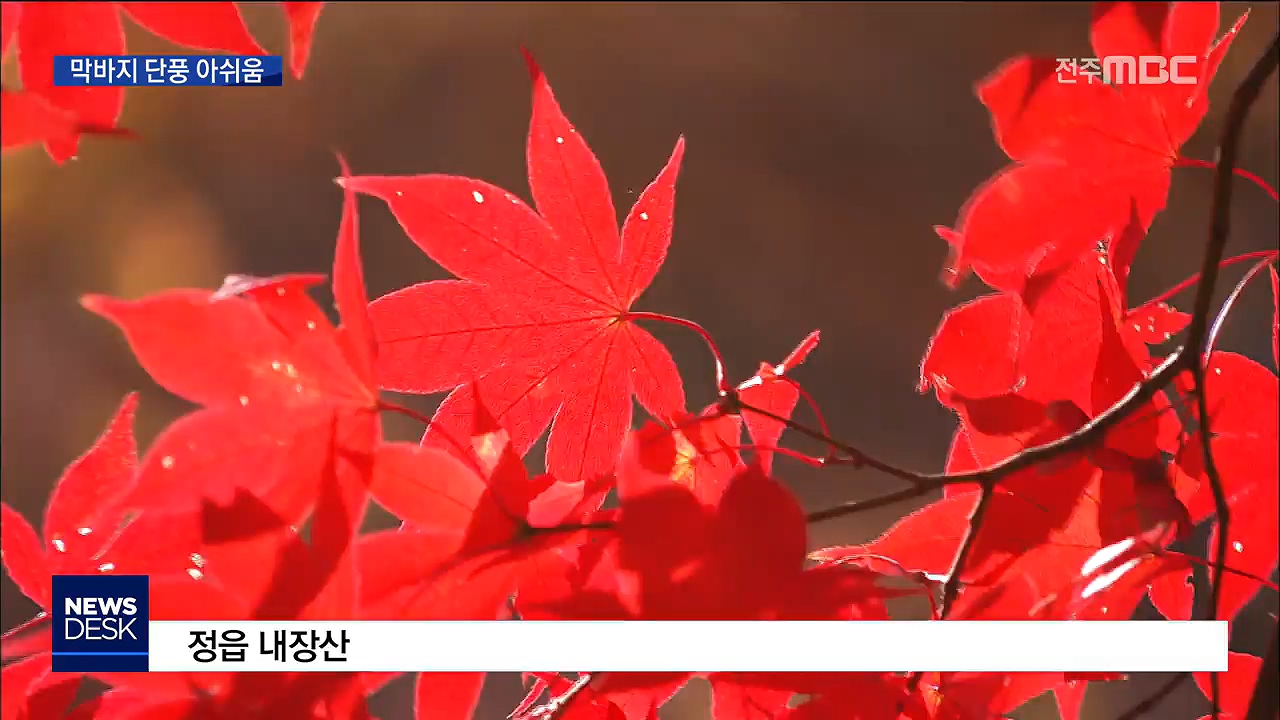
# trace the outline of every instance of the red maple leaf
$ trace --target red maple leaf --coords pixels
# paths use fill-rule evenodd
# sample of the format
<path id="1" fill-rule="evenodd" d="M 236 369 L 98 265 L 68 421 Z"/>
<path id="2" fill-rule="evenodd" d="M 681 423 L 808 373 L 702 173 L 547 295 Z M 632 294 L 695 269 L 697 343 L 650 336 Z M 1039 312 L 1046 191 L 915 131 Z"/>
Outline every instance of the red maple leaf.
<path id="1" fill-rule="evenodd" d="M 1220 695 L 1219 700 L 1222 712 L 1220 716 L 1223 720 L 1244 720 L 1248 714 L 1249 705 L 1263 665 L 1263 660 L 1259 657 L 1231 651 L 1228 655 L 1228 671 L 1220 677 Z M 1195 673 L 1193 676 L 1197 686 L 1206 698 L 1212 699 L 1211 687 L 1209 673 Z"/>
<path id="2" fill-rule="evenodd" d="M 939 400 L 960 414 L 967 445 L 953 449 L 948 472 L 973 470 L 993 464 L 1028 446 L 1045 427 L 1062 434 L 1107 410 L 1149 374 L 1154 364 L 1138 329 L 1121 317 L 1119 293 L 1103 253 L 1087 253 L 1059 272 L 1032 280 L 1021 295 L 1007 293 L 991 294 L 947 312 L 922 360 L 920 389 L 935 387 Z M 1175 452 L 1181 427 L 1166 398 L 1158 396 L 1106 435 L 1106 446 L 1140 462 L 1154 462 L 1161 452 Z M 1064 347 L 1061 337 L 1072 337 L 1072 342 Z"/>
<path id="3" fill-rule="evenodd" d="M 291 71 L 295 78 L 302 79 L 310 57 L 315 25 L 324 6 L 325 2 L 281 2 L 288 25 L 290 44 L 289 62 Z"/>
<path id="4" fill-rule="evenodd" d="M 998 489 L 961 576 L 965 583 L 949 617 L 956 620 L 1128 620 L 1156 579 L 1173 576 L 1190 566 L 1185 557 L 1160 555 L 1163 527 L 1145 532 L 1143 538 L 1128 536 L 1102 548 L 1109 538 L 1132 530 L 1116 520 L 1126 516 L 1115 507 L 1131 507 L 1126 478 L 1097 474 L 1068 518 L 1062 514 L 1078 491 L 1078 479 L 1066 474 L 1048 478 L 1013 478 Z M 878 539 L 862 546 L 828 548 L 814 554 L 824 562 L 855 564 L 888 560 L 908 574 L 917 574 L 940 583 L 946 580 L 978 496 L 976 492 L 951 495 L 906 517 Z M 996 674 L 949 674 L 922 689 L 922 718 L 984 718 L 1009 712 L 1046 690 L 1053 690 L 1065 717 L 1074 717 L 1089 679 L 1104 679 L 1052 673 L 1004 675 Z M 1065 486 L 1061 489 L 1034 487 L 1048 483 Z M 1088 465 L 1081 464 L 1079 475 L 1087 475 Z"/>
<path id="5" fill-rule="evenodd" d="M 61 717 L 65 720 L 275 720 L 280 717 L 295 720 L 375 720 L 367 708 L 361 687 L 349 676 L 335 676 L 325 673 L 300 673 L 287 676 L 278 674 L 240 674 L 231 683 L 238 686 L 247 678 L 255 677 L 253 693 L 221 693 L 165 696 L 134 688 L 114 688 L 99 696 L 80 704 L 70 713 Z"/>
<path id="6" fill-rule="evenodd" d="M 683 683 L 667 683 L 656 687 L 609 693 L 600 691 L 590 683 L 574 691 L 575 682 L 556 673 L 532 673 L 533 683 L 525 697 L 510 717 L 516 720 L 535 720 L 547 716 L 551 708 L 560 708 L 555 716 L 564 720 L 658 720 L 658 709 L 681 687 Z M 549 698 L 543 705 L 537 705 L 544 692 Z"/>
<path id="7" fill-rule="evenodd" d="M 479 424 L 471 437 L 481 464 L 472 467 L 439 448 L 401 443 L 386 443 L 378 447 L 370 493 L 379 504 L 406 522 L 401 532 L 372 534 L 361 540 L 367 558 L 362 561 L 362 612 L 367 616 L 462 619 L 491 619 L 506 610 L 506 601 L 524 578 L 535 573 L 538 554 L 582 541 L 582 533 L 573 531 L 572 522 L 591 513 L 603 498 L 603 488 L 594 491 L 579 485 L 561 483 L 548 475 L 529 478 L 504 429 L 496 425 Z M 482 407 L 474 415 L 484 423 L 491 418 Z"/>
<path id="8" fill-rule="evenodd" d="M 800 386 L 786 375 L 803 362 L 818 345 L 820 333 L 815 331 L 809 335 L 780 363 L 773 365 L 762 363 L 756 374 L 736 387 L 738 397 L 744 404 L 761 409 L 782 418 L 790 418 L 801 396 Z M 771 471 L 773 451 L 786 427 L 782 421 L 746 410 L 742 415 L 743 424 L 755 447 L 757 460 L 765 474 Z"/>
<path id="9" fill-rule="evenodd" d="M 878 574 L 855 568 L 804 569 L 806 530 L 803 512 L 788 491 L 754 465 L 741 468 L 716 494 L 672 480 L 672 452 L 663 466 L 653 435 L 670 431 L 650 425 L 630 437 L 619 465 L 618 484 L 620 507 L 615 531 L 589 559 L 574 566 L 581 574 L 574 582 L 555 587 L 538 587 L 518 605 L 523 616 L 623 620 L 828 619 L 887 618 L 883 600 L 904 593 L 877 587 Z M 768 703 L 798 691 L 781 682 L 763 682 L 760 674 L 713 673 L 708 676 L 721 704 Z M 612 702 L 640 691 L 672 692 L 694 675 L 687 673 L 651 673 L 643 674 L 606 674 L 592 681 L 592 690 Z"/>
<path id="10" fill-rule="evenodd" d="M 631 307 L 657 272 L 666 255 L 672 230 L 675 182 L 685 145 L 680 140 L 662 173 L 639 196 L 620 232 L 605 176 L 590 149 L 562 113 L 542 72 L 529 60 L 534 84 L 533 111 L 528 140 L 528 174 L 538 213 L 510 193 L 478 180 L 453 176 L 359 177 L 348 180 L 349 188 L 384 199 L 412 240 L 435 261 L 460 279 L 417 284 L 376 300 L 371 307 L 380 348 L 379 376 L 385 389 L 422 394 L 453 390 L 437 411 L 424 442 L 456 447 L 447 437 L 466 438 L 473 424 L 473 381 L 496 416 L 509 430 L 517 451 L 523 456 L 555 417 L 547 448 L 547 470 L 561 481 L 576 482 L 610 473 L 631 423 L 633 394 L 652 415 L 664 420 L 685 409 L 684 389 L 675 363 L 661 342 L 631 321 Z"/>
<path id="11" fill-rule="evenodd" d="M 79 136 L 85 134 L 132 137 L 131 131 L 121 128 L 94 125 L 77 121 L 74 115 L 51 104 L 40 96 L 22 91 L 0 90 L 0 113 L 4 119 L 0 127 L 0 147 L 7 150 L 38 142 L 54 144 L 73 142 Z"/>
<path id="12" fill-rule="evenodd" d="M 63 674 L 46 678 L 50 657 L 50 577 L 59 574 L 144 574 L 151 577 L 151 619 L 336 618 L 354 614 L 354 592 L 349 586 L 355 575 L 335 571 L 336 558 L 324 558 L 325 543 L 309 546 L 292 530 L 254 536 L 250 540 L 212 545 L 203 539 L 200 513 L 170 514 L 149 509 L 133 517 L 120 502 L 136 483 L 136 446 L 132 430 L 136 399 L 129 395 L 100 439 L 62 475 L 46 509 L 42 539 L 10 506 L 1 505 L 5 567 L 17 586 L 46 612 L 4 635 L 4 657 L 30 656 L 5 669 L 19 690 L 26 686 L 24 702 L 31 719 L 60 716 L 53 704 L 64 709 L 78 687 L 79 675 Z M 173 674 L 105 674 L 97 676 L 117 686 L 153 695 L 182 695 L 195 687 L 212 696 L 229 696 L 232 677 L 229 673 Z M 275 676 L 272 683 L 258 683 L 252 694 L 294 692 L 284 676 Z M 6 708 L 21 701 L 6 688 Z M 327 511 L 341 511 L 333 502 Z M 233 704 L 244 705 L 242 696 Z"/>
<path id="13" fill-rule="evenodd" d="M 39 720 L 62 717 L 72 703 L 79 689 L 80 679 L 77 675 L 63 673 L 53 674 L 51 670 L 52 655 L 46 653 L 31 656 L 5 666 L 0 674 L 0 716 L 7 720 Z"/>
<path id="14" fill-rule="evenodd" d="M 1097 3 L 1091 30 L 1094 53 L 1101 59 L 1116 55 L 1189 55 L 1202 59 L 1195 85 L 1105 84 L 1080 77 L 1073 83 L 1059 83 L 1056 59 L 1022 56 L 1007 62 L 979 85 L 977 95 L 991 112 L 994 133 L 1003 150 L 1016 163 L 995 176 L 970 198 L 949 241 L 953 247 L 949 273 L 956 280 L 972 268 L 989 286 L 1018 291 L 1027 277 L 1060 269 L 1100 239 L 1120 235 L 1133 219 L 1144 233 L 1166 202 L 1173 164 L 1183 143 L 1192 135 L 1208 109 L 1207 89 L 1245 17 L 1215 43 L 1219 19 L 1218 3 Z"/>
<path id="15" fill-rule="evenodd" d="M 374 351 L 359 260 L 355 196 L 347 190 L 334 267 L 333 291 L 344 326 L 335 329 L 304 290 L 320 277 L 298 275 L 259 279 L 232 276 L 220 291 L 172 290 L 135 301 L 88 295 L 82 304 L 120 326 L 144 369 L 164 388 L 204 407 L 174 422 L 156 440 L 143 460 L 136 485 L 122 503 L 137 508 L 195 509 L 206 503 L 225 506 L 238 500 L 237 489 L 260 501 L 286 524 L 296 526 L 317 503 L 330 462 L 336 463 L 343 502 L 350 503 L 342 518 L 349 528 L 326 528 L 334 542 L 352 535 L 360 522 L 373 446 L 380 436 L 377 389 L 373 374 Z M 232 517 L 205 531 L 235 534 L 239 522 Z"/>
<path id="16" fill-rule="evenodd" d="M 1229 507 L 1234 510 L 1228 530 L 1227 566 L 1261 578 L 1269 577 L 1277 565 L 1278 553 L 1276 538 L 1280 530 L 1280 498 L 1277 436 L 1280 432 L 1280 383 L 1276 375 L 1260 364 L 1235 353 L 1215 352 L 1206 372 L 1206 392 L 1210 414 L 1211 446 Z M 1189 440 L 1176 459 L 1182 482 L 1189 482 L 1193 489 L 1187 503 L 1191 519 L 1197 523 L 1214 517 L 1213 493 L 1205 476 L 1199 435 Z M 1228 572 L 1222 576 L 1223 587 L 1219 612 L 1221 618 L 1233 618 L 1262 587 L 1258 581 Z M 1170 617 L 1189 617 L 1194 596 L 1186 571 L 1171 585 L 1163 587 L 1157 606 Z M 1208 545 L 1211 558 L 1217 546 L 1218 529 L 1216 523 Z"/>
<path id="17" fill-rule="evenodd" d="M 717 405 L 711 405 L 696 416 L 682 413 L 676 417 L 670 428 L 650 424 L 631 435 L 638 461 L 630 467 L 630 472 L 650 474 L 649 482 L 656 488 L 667 482 L 689 489 L 702 503 L 715 504 L 735 475 L 746 467 L 738 450 L 738 443 L 742 434 L 742 417 L 723 413 Z"/>
<path id="18" fill-rule="evenodd" d="M 905 679 L 899 676 L 884 675 L 868 673 L 851 673 L 847 674 L 822 674 L 813 679 L 818 681 L 815 687 L 805 688 L 812 697 L 802 704 L 783 710 L 776 716 L 777 720 L 901 720 L 905 703 L 907 699 Z"/>
<path id="19" fill-rule="evenodd" d="M 406 521 L 403 530 L 362 536 L 357 550 L 361 579 L 361 618 L 496 620 L 507 613 L 510 598 L 545 572 L 545 564 L 558 550 L 580 544 L 586 531 L 576 531 L 568 523 L 591 514 L 603 499 L 607 486 L 560 482 L 548 475 L 530 479 L 506 432 L 477 400 L 470 445 L 474 466 L 437 447 L 385 442 L 377 448 L 370 493 L 380 505 Z M 416 681 L 417 718 L 470 718 L 483 684 L 484 673 L 420 673 Z"/>
<path id="20" fill-rule="evenodd" d="M 132 427 L 137 403 L 136 396 L 130 395 L 124 401 L 104 432 L 87 452 L 70 465 L 55 485 L 46 509 L 42 534 L 38 534 L 22 516 L 6 504 L 2 504 L 3 563 L 11 578 L 21 591 L 43 610 L 50 611 L 52 575 L 94 571 L 99 564 L 94 558 L 113 537 L 124 518 L 115 503 L 134 486 L 136 467 L 136 447 Z"/>
<path id="21" fill-rule="evenodd" d="M 567 597 L 546 603 L 564 615 L 637 619 L 814 619 L 844 617 L 851 612 L 876 613 L 883 599 L 898 593 L 875 586 L 878 575 L 850 568 L 805 569 L 806 529 L 804 514 L 791 493 L 753 464 L 738 471 L 717 496 L 708 497 L 683 484 L 671 482 L 668 470 L 653 466 L 655 457 L 645 437 L 660 430 L 651 426 L 633 434 L 619 463 L 618 484 L 620 506 L 614 539 L 587 583 L 598 591 L 585 597 Z"/>
<path id="22" fill-rule="evenodd" d="M 13 40 L 19 59 L 22 94 L 33 96 L 17 105 L 23 112 L 10 115 L 11 103 L 6 90 L 3 149 L 42 141 L 51 158 L 59 164 L 75 156 L 81 133 L 108 133 L 115 128 L 123 108 L 124 87 L 53 87 L 53 56 L 77 54 L 125 55 L 126 51 L 121 12 L 154 34 L 184 47 L 249 55 L 265 55 L 265 51 L 251 35 L 235 2 L 121 2 L 4 2 L 3 37 L 5 52 Z M 292 73 L 300 79 L 308 57 L 314 25 L 323 3 L 296 2 L 283 4 L 290 31 Z M 37 98 L 52 107 L 41 111 L 36 104 Z"/>

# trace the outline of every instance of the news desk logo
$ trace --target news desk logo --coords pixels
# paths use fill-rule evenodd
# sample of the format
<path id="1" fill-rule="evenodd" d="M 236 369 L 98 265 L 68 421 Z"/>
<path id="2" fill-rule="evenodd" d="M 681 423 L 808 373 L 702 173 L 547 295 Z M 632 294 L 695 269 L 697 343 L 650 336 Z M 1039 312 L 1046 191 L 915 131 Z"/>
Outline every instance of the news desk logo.
<path id="1" fill-rule="evenodd" d="M 52 669 L 56 672 L 147 672 L 149 667 L 148 659 L 149 583 L 146 575 L 65 575 L 53 577 L 53 616 Z"/>
<path id="2" fill-rule="evenodd" d="M 1113 86 L 1134 85 L 1194 85 L 1198 82 L 1200 58 L 1193 56 L 1134 56 L 1114 55 L 1103 58 L 1057 58 L 1057 80 L 1059 84 L 1090 84 L 1099 83 Z"/>

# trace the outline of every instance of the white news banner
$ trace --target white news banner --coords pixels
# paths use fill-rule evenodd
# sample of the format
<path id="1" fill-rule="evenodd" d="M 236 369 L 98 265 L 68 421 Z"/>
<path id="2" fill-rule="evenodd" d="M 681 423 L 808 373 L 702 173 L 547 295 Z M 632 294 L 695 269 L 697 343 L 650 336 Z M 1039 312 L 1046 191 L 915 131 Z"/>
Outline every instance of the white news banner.
<path id="1" fill-rule="evenodd" d="M 900 672 L 923 671 L 972 672 L 1226 672 L 1229 624 L 1225 621 L 982 622 L 978 621 L 808 622 L 570 622 L 548 621 L 442 622 L 340 621 L 322 622 L 196 621 L 154 621 L 149 623 L 149 669 L 154 672 L 238 671 L 243 672 L 319 671 L 386 672 L 516 672 L 539 671 L 643 672 L 666 671 L 711 672 Z"/>

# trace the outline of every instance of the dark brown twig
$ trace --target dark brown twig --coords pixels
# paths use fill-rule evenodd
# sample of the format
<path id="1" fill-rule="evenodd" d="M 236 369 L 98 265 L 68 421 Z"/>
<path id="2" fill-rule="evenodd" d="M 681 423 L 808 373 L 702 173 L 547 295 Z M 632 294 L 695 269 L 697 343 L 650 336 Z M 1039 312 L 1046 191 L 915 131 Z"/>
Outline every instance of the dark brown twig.
<path id="1" fill-rule="evenodd" d="M 1048 443 L 1026 449 L 1002 461 L 979 470 L 954 474 L 921 473 L 901 468 L 875 458 L 842 441 L 826 437 L 819 431 L 774 413 L 736 401 L 736 407 L 774 420 L 813 439 L 828 443 L 855 458 L 860 458 L 854 465 L 873 468 L 912 483 L 912 488 L 869 500 L 846 503 L 809 514 L 808 521 L 812 523 L 866 511 L 872 508 L 920 497 L 949 485 L 967 484 L 993 487 L 1004 478 L 1071 452 L 1085 449 L 1169 384 L 1181 370 L 1185 349 L 1180 349 L 1163 361 L 1147 380 L 1131 389 L 1121 400 L 1074 432 Z"/>
<path id="2" fill-rule="evenodd" d="M 1205 381 L 1205 368 L 1208 358 L 1203 358 L 1214 291 L 1230 230 L 1230 211 L 1233 187 L 1232 179 L 1246 118 L 1266 82 L 1280 62 L 1280 33 L 1276 33 L 1266 51 L 1254 64 L 1233 94 L 1226 114 L 1215 170 L 1211 210 L 1209 238 L 1205 250 L 1188 333 L 1187 368 L 1194 382 L 1204 471 L 1213 496 L 1218 525 L 1215 565 L 1212 569 L 1209 620 L 1216 619 L 1222 593 L 1222 568 L 1226 560 L 1230 522 L 1230 509 L 1212 450 L 1212 435 Z M 1219 673 L 1211 673 L 1212 716 L 1216 719 L 1221 715 Z"/>
<path id="3" fill-rule="evenodd" d="M 1163 685 L 1156 689 L 1153 693 L 1121 715 L 1115 720 L 1136 720 L 1142 717 L 1152 710 L 1170 695 L 1191 676 L 1187 673 L 1178 673 L 1171 678 Z"/>
<path id="4" fill-rule="evenodd" d="M 1280 626 L 1273 631 L 1270 645 L 1260 670 L 1245 720 L 1275 720 L 1280 713 L 1280 641 Z"/>
<path id="5" fill-rule="evenodd" d="M 983 485 L 981 495 L 968 520 L 966 532 L 953 562 L 944 586 L 941 609 L 939 619 L 943 620 L 947 619 L 959 592 L 963 570 L 976 543 L 978 534 L 983 525 L 987 511 L 995 494 L 995 485 L 991 483 Z"/>
<path id="6" fill-rule="evenodd" d="M 531 710 L 520 719 L 522 720 L 552 720 L 567 709 L 572 700 L 588 686 L 592 679 L 592 675 L 588 673 L 582 673 L 574 683 L 563 693 L 550 699 L 547 703 Z"/>

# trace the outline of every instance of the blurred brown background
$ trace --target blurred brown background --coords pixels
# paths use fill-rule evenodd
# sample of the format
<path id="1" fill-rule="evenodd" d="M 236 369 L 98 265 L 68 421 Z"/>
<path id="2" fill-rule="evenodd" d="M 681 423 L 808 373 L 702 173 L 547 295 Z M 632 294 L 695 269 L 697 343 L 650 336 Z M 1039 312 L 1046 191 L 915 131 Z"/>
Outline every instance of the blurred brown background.
<path id="1" fill-rule="evenodd" d="M 943 310 L 980 290 L 949 293 L 936 281 L 946 250 L 930 226 L 951 223 L 971 190 L 1004 162 L 971 85 L 1005 58 L 1024 51 L 1053 56 L 1089 56 L 1086 4 L 422 4 L 334 3 L 322 13 L 307 78 L 278 89 L 132 89 L 122 121 L 144 135 L 138 143 L 87 140 L 77 161 L 56 169 L 38 149 L 3 159 L 3 500 L 37 518 L 55 478 L 92 440 L 126 391 L 143 390 L 139 429 L 143 444 L 186 407 L 150 383 L 113 327 L 79 308 L 77 297 L 91 291 L 133 297 L 175 286 L 216 287 L 228 272 L 328 271 L 340 210 L 333 151 L 345 152 L 357 174 L 455 173 L 482 178 L 527 196 L 523 160 L 530 85 L 517 48 L 527 44 L 545 69 L 567 115 L 591 143 L 610 177 L 620 212 L 659 170 L 679 134 L 688 141 L 671 256 L 640 306 L 701 321 L 717 338 L 736 377 L 746 377 L 761 360 L 776 361 L 815 327 L 823 331 L 823 343 L 798 376 L 821 402 L 836 433 L 896 463 L 927 469 L 941 468 L 954 420 L 929 397 L 915 394 L 918 362 Z M 1134 298 L 1148 297 L 1195 271 L 1204 234 L 1211 173 L 1179 169 L 1170 203 L 1142 250 L 1133 283 Z M 372 295 L 443 275 L 410 243 L 382 204 L 365 200 L 361 233 Z M 1210 159 L 1226 97 L 1277 28 L 1277 4 L 1257 5 L 1215 83 L 1213 113 L 1185 154 Z M 819 472 L 784 461 L 779 467 L 808 507 L 814 508 L 892 488 L 884 477 L 838 469 Z M 1270 298 L 1264 280 L 1247 292 L 1224 337 L 1224 347 L 1269 360 Z M 1256 188 L 1240 186 L 1230 252 L 1276 247 L 1277 206 Z M 1272 79 L 1250 118 L 1241 164 L 1277 184 L 1276 83 Z M 709 359 L 695 337 L 660 325 L 683 371 L 692 407 L 713 397 Z M 868 540 L 909 507 L 814 528 L 814 546 Z M 275 53 L 285 48 L 282 19 L 273 5 L 245 8 L 252 30 Z M 520 693 L 518 677 L 493 678 L 478 718 L 504 718 Z M 1085 717 L 1107 719 L 1137 696 L 1133 685 L 1091 692 Z M 706 692 L 696 685 L 670 705 L 666 718 L 705 718 Z M 1204 705 L 1196 690 L 1185 688 L 1155 716 L 1195 718 Z M 34 607 L 4 580 L 3 626 L 7 629 L 29 616 Z M 400 682 L 377 700 L 387 719 L 408 717 L 409 687 Z M 131 52 L 168 52 L 174 48 L 130 25 Z M 421 428 L 391 418 L 388 431 L 398 439 L 414 438 Z M 1257 653 L 1263 640 L 1240 627 L 1240 648 Z M 1041 698 L 1023 716 L 1053 718 L 1052 704 Z M 1226 3 L 1224 27 L 1246 8 Z M 1275 596 L 1268 595 L 1257 611 L 1275 613 Z M 416 403 L 428 412 L 439 397 Z"/>

